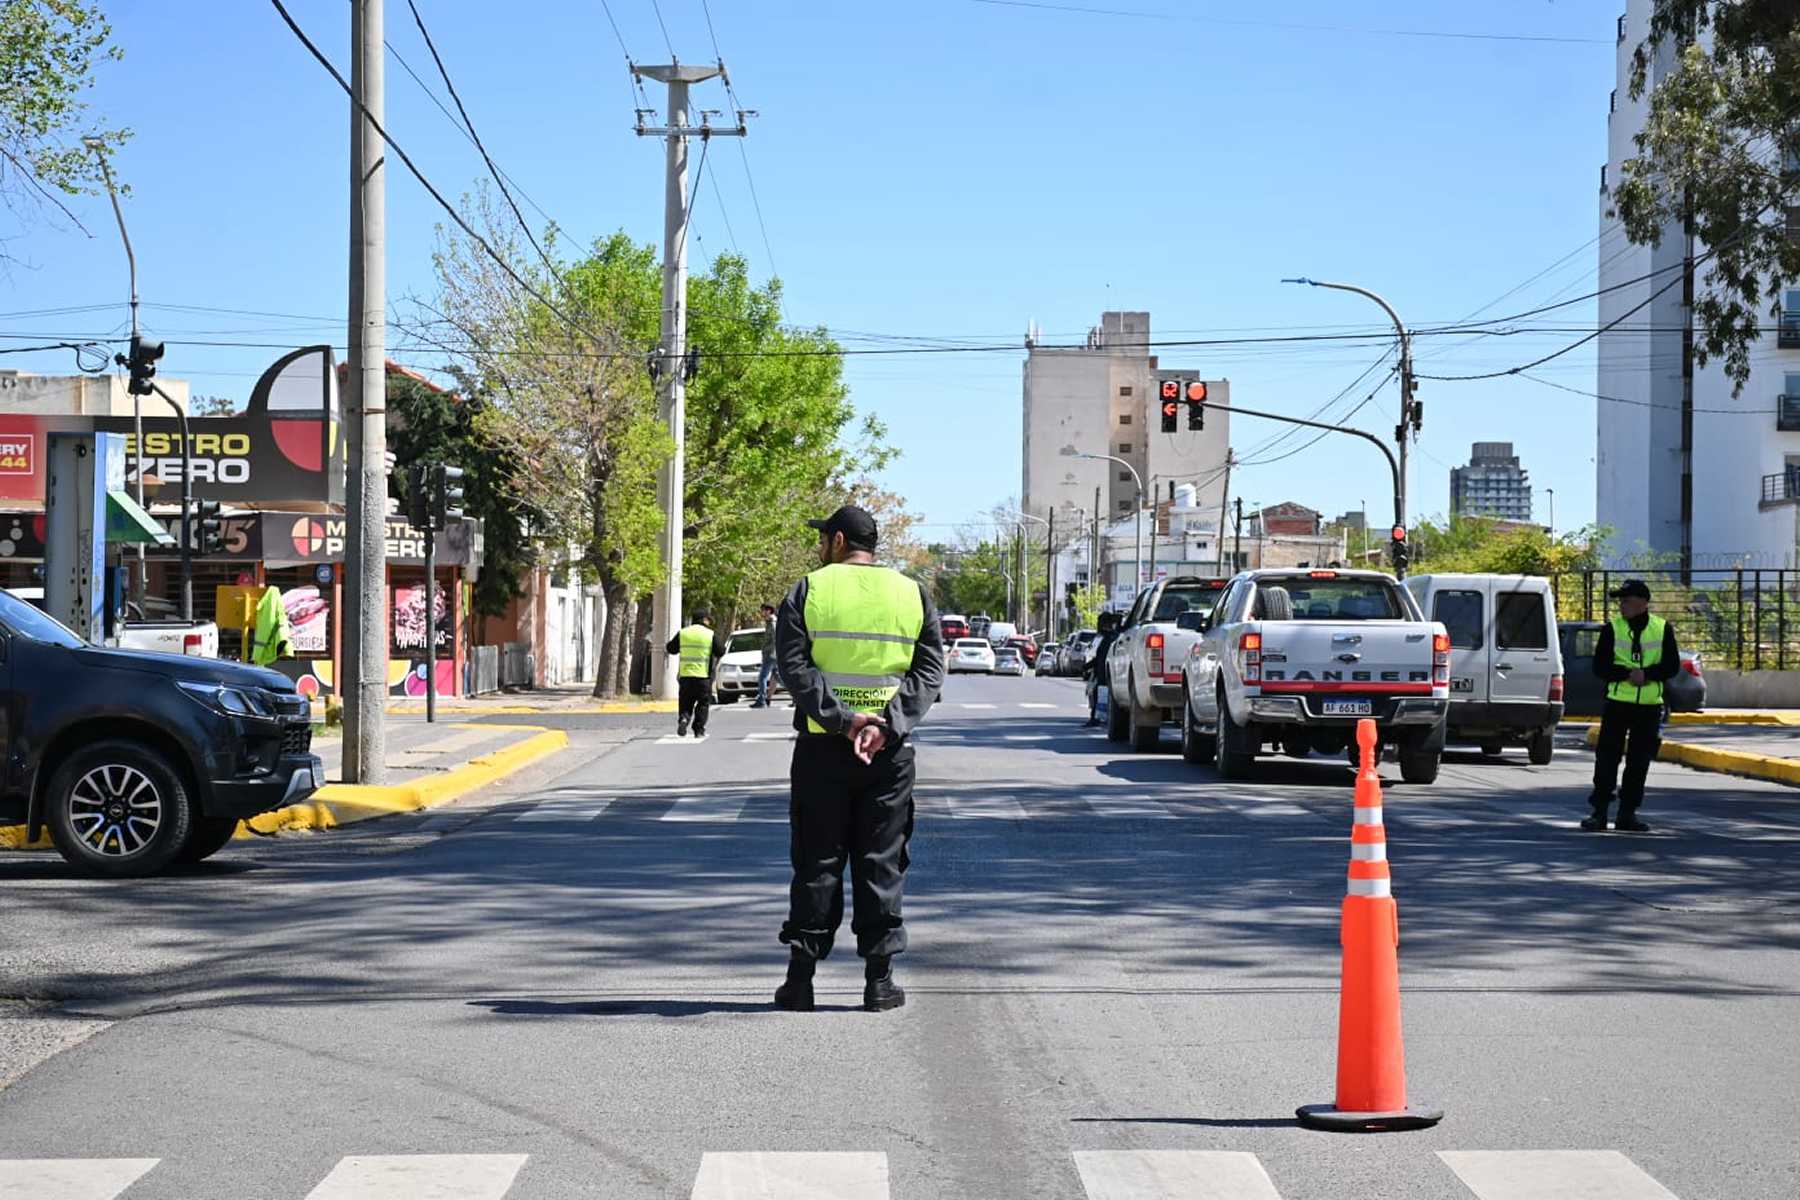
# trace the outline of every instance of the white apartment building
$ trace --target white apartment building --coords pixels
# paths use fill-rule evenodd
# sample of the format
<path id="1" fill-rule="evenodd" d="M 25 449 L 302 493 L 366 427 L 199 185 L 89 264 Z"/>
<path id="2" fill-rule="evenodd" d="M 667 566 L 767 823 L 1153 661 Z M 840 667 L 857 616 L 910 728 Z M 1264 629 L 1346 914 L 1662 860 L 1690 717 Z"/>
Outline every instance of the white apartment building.
<path id="1" fill-rule="evenodd" d="M 1622 178 L 1621 163 L 1635 152 L 1633 138 L 1643 127 L 1649 98 L 1630 98 L 1631 57 L 1648 32 L 1654 0 L 1629 0 L 1617 24 L 1616 79 L 1608 120 L 1608 157 L 1600 179 L 1599 325 L 1620 321 L 1623 327 L 1597 339 L 1596 512 L 1598 523 L 1614 528 L 1614 564 L 1647 550 L 1696 567 L 1795 567 L 1800 499 L 1800 325 L 1800 290 L 1787 293 L 1779 326 L 1752 349 L 1753 375 L 1739 396 L 1718 360 L 1697 368 L 1684 352 L 1682 332 L 1690 316 L 1680 279 L 1687 241 L 1678 225 L 1670 225 L 1657 247 L 1631 245 L 1613 217 L 1611 187 Z M 1652 65 L 1650 83 L 1667 75 L 1675 55 L 1666 45 Z M 1705 266 L 1699 266 L 1695 286 L 1704 287 Z"/>
<path id="2" fill-rule="evenodd" d="M 1528 472 L 1523 468 L 1511 442 L 1475 442 L 1467 465 L 1450 468 L 1450 512 L 1452 516 L 1469 516 L 1528 522 L 1532 519 L 1532 493 Z"/>
<path id="3" fill-rule="evenodd" d="M 1204 498 L 1221 487 L 1229 439 L 1229 415 L 1218 411 L 1207 415 L 1203 431 L 1189 431 L 1185 405 L 1175 434 L 1162 433 L 1158 387 L 1162 379 L 1206 379 L 1203 370 L 1164 369 L 1151 351 L 1150 313 L 1145 312 L 1106 312 L 1080 348 L 1043 347 L 1034 334 L 1027 337 L 1028 354 L 1023 370 L 1023 472 L 1021 494 L 1024 510 L 1042 518 L 1056 508 L 1058 526 L 1073 529 L 1092 516 L 1097 489 L 1106 519 L 1131 516 L 1138 498 L 1132 469 L 1144 486 L 1147 503 L 1152 496 L 1169 497 L 1174 486 L 1196 482 Z M 1208 379 L 1209 396 L 1215 403 L 1229 403 L 1229 383 Z M 1069 452 L 1112 455 L 1132 464 L 1129 470 L 1114 462 L 1073 457 Z"/>

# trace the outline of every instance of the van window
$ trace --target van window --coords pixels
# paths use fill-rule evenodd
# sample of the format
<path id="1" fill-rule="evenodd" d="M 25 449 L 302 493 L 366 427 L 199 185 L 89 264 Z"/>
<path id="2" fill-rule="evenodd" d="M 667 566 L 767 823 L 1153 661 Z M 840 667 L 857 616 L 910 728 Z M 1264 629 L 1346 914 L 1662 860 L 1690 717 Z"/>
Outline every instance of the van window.
<path id="1" fill-rule="evenodd" d="M 1543 593 L 1537 592 L 1512 592 L 1497 596 L 1494 626 L 1496 645 L 1499 649 L 1548 650 L 1548 635 Z"/>
<path id="2" fill-rule="evenodd" d="M 1472 590 L 1449 590 L 1436 593 L 1434 601 L 1432 619 L 1445 625 L 1453 648 L 1479 650 L 1484 646 L 1483 596 L 1481 592 Z"/>
<path id="3" fill-rule="evenodd" d="M 1591 659 L 1595 655 L 1600 630 L 1584 628 L 1573 630 L 1569 652 L 1570 657 Z"/>

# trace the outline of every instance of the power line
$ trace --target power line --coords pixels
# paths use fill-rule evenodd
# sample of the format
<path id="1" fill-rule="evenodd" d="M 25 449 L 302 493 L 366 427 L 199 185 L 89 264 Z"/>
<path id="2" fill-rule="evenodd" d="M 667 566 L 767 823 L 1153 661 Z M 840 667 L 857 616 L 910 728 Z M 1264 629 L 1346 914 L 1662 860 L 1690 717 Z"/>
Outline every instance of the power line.
<path id="1" fill-rule="evenodd" d="M 1519 371 L 1519 377 L 1563 392 L 1616 404 L 1670 411 L 1681 411 L 1682 406 L 1678 404 L 1658 404 L 1654 402 L 1613 396 L 1573 387 Z M 1714 408 L 1696 407 L 1689 410 L 1695 413 L 1726 415 L 1766 415 L 1778 413 L 1779 409 Z"/>
<path id="2" fill-rule="evenodd" d="M 1213 25 L 1222 25 L 1415 38 L 1585 45 L 1612 44 L 1611 38 L 1586 38 L 1552 35 L 1506 34 L 1346 26 L 1293 22 L 1203 17 L 1165 12 L 1109 8 L 1046 2 L 1042 0 L 971 0 L 976 3 L 999 7 Z"/>
<path id="3" fill-rule="evenodd" d="M 715 53 L 715 58 L 722 62 L 723 58 L 710 9 L 709 0 L 702 0 L 702 7 L 708 31 Z"/>
<path id="4" fill-rule="evenodd" d="M 659 0 L 651 0 L 651 5 L 664 38 L 672 63 L 678 59 L 660 8 Z"/>

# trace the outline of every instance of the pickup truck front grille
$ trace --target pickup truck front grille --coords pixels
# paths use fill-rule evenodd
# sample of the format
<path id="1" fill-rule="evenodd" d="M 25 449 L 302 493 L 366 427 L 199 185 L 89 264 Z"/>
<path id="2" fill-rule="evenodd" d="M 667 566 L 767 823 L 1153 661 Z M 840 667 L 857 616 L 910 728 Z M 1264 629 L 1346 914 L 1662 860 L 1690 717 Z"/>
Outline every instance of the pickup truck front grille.
<path id="1" fill-rule="evenodd" d="M 310 723 L 302 723 L 288 726 L 283 732 L 281 746 L 281 756 L 288 757 L 310 754 L 312 730 Z"/>

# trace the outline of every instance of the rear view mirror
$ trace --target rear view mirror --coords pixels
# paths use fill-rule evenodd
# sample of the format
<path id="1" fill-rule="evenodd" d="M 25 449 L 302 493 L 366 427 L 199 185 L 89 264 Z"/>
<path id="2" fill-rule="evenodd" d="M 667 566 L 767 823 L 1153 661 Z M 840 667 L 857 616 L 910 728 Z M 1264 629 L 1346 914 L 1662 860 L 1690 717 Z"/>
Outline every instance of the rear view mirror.
<path id="1" fill-rule="evenodd" d="M 1176 623 L 1177 627 L 1181 629 L 1203 633 L 1208 631 L 1210 627 L 1210 614 L 1201 610 L 1189 610 L 1178 615 Z"/>

